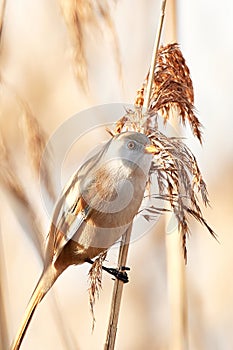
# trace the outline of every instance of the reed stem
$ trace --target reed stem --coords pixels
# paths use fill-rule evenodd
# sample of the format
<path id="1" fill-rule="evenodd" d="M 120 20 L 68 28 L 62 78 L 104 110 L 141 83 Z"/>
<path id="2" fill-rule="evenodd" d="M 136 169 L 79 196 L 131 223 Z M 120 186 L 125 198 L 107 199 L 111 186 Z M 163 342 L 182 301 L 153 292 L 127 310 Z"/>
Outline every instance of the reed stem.
<path id="1" fill-rule="evenodd" d="M 116 278 L 114 285 L 110 314 L 108 327 L 106 341 L 104 346 L 104 350 L 113 350 L 115 345 L 116 335 L 120 309 L 121 302 L 123 290 L 123 282 L 117 279 Z M 123 237 L 122 242 L 119 253 L 118 264 L 118 266 L 126 266 L 129 246 L 131 233 L 132 229 L 132 224 L 127 230 Z"/>
<path id="2" fill-rule="evenodd" d="M 148 80 L 146 90 L 146 94 L 144 102 L 144 106 L 146 111 L 147 112 L 149 108 L 151 93 L 153 83 L 154 73 L 158 51 L 160 43 L 165 14 L 166 0 L 163 0 L 161 4 L 161 10 L 160 14 L 159 23 L 157 30 L 157 34 L 156 34 L 154 46 L 151 61 L 150 67 Z"/>
<path id="3" fill-rule="evenodd" d="M 121 302 L 123 290 L 123 282 L 116 280 L 114 286 L 112 299 L 111 310 L 110 314 L 108 327 L 106 341 L 104 346 L 104 350 L 114 350 L 118 323 Z M 146 91 L 146 95 L 144 103 L 144 107 L 146 108 L 146 111 L 148 111 L 149 106 L 152 87 L 157 55 L 160 42 L 161 36 L 164 20 L 165 12 L 166 0 L 162 0 L 160 18 L 154 45 L 151 62 L 149 76 Z M 132 225 L 128 229 L 123 237 L 122 245 L 121 245 L 119 253 L 118 264 L 120 266 L 125 266 L 126 264 L 129 246 L 131 232 L 132 230 Z"/>

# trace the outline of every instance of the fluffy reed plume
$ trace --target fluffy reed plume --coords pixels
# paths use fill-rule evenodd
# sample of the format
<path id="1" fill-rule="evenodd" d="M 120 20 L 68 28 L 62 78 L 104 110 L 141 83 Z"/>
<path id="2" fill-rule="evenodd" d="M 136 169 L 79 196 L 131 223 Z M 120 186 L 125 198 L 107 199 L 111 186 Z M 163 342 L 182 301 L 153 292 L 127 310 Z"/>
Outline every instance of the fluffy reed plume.
<path id="1" fill-rule="evenodd" d="M 94 330 L 95 320 L 94 309 L 94 305 L 96 300 L 99 296 L 100 291 L 102 287 L 102 265 L 106 257 L 107 253 L 108 252 L 103 252 L 96 258 L 94 262 L 89 271 L 89 283 L 90 285 L 88 290 L 89 292 L 89 300 L 92 317 L 93 322 L 92 325 L 92 331 Z"/>
<path id="2" fill-rule="evenodd" d="M 164 119 L 165 124 L 172 115 L 179 116 L 184 125 L 187 120 L 190 124 L 194 135 L 202 142 L 201 131 L 201 125 L 194 113 L 194 105 L 193 107 L 194 100 L 193 85 L 190 77 L 190 73 L 178 44 L 174 43 L 175 44 L 169 44 L 160 48 L 158 54 L 154 74 L 151 97 L 149 103 L 148 114 L 153 115 L 157 113 L 161 113 Z M 136 107 L 142 107 L 144 100 L 144 94 L 148 79 L 148 74 L 142 87 L 137 93 L 137 97 L 135 103 Z"/>
<path id="3" fill-rule="evenodd" d="M 115 59 L 118 66 L 118 73 L 121 78 L 120 50 L 119 49 L 118 39 L 111 16 L 110 7 L 112 1 L 100 0 L 95 1 L 87 0 L 76 0 L 70 1 L 64 0 L 60 0 L 60 5 L 62 12 L 68 31 L 73 49 L 74 72 L 77 79 L 86 92 L 88 89 L 88 64 L 85 51 L 86 41 L 85 32 L 87 28 L 93 27 L 93 31 L 102 31 L 102 25 L 105 24 L 104 30 L 109 29 L 113 43 L 113 47 L 115 55 Z"/>
<path id="4" fill-rule="evenodd" d="M 216 237 L 213 231 L 207 223 L 202 214 L 199 204 L 198 193 L 205 205 L 209 205 L 207 189 L 195 157 L 189 148 L 185 144 L 181 138 L 171 137 L 165 136 L 158 128 L 158 119 L 161 115 L 166 124 L 172 114 L 179 116 L 184 124 L 187 119 L 191 126 L 194 135 L 201 141 L 201 125 L 194 113 L 193 101 L 194 101 L 193 87 L 188 68 L 181 52 L 177 44 L 170 44 L 159 49 L 155 71 L 149 107 L 147 113 L 143 115 L 143 110 L 144 94 L 147 81 L 147 77 L 142 87 L 138 92 L 135 104 L 135 110 L 129 110 L 117 123 L 113 133 L 119 133 L 125 130 L 133 130 L 143 132 L 149 137 L 151 141 L 158 149 L 158 154 L 154 157 L 150 171 L 150 178 L 155 177 L 158 184 L 158 194 L 153 193 L 154 189 L 150 186 L 150 196 L 161 199 L 170 204 L 170 209 L 174 214 L 178 223 L 178 228 L 181 233 L 185 262 L 187 258 L 186 241 L 186 237 L 189 232 L 189 227 L 188 216 L 191 216 L 204 225 L 213 236 Z M 164 208 L 155 208 L 153 205 L 146 210 L 144 216 L 147 220 L 152 219 L 159 212 L 163 212 Z"/>
<path id="5" fill-rule="evenodd" d="M 209 204 L 206 185 L 203 179 L 195 158 L 189 148 L 185 145 L 181 139 L 175 138 L 168 138 L 157 130 L 148 135 L 151 140 L 159 149 L 159 157 L 153 160 L 150 175 L 156 177 L 158 185 L 158 193 L 155 197 L 159 196 L 162 200 L 169 202 L 171 209 L 177 220 L 179 230 L 182 238 L 185 262 L 187 258 L 186 241 L 186 237 L 189 232 L 189 225 L 188 216 L 192 216 L 207 228 L 212 235 L 216 238 L 214 233 L 203 217 L 199 204 L 198 193 L 200 193 L 201 198 L 205 205 Z M 151 194 L 152 198 L 155 194 Z"/>

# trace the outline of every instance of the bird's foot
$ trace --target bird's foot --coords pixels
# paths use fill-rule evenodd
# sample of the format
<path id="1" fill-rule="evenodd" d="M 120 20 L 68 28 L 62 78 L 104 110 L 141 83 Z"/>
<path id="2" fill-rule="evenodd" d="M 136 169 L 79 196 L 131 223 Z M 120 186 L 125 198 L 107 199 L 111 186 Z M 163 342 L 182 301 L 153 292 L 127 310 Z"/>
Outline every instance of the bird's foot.
<path id="1" fill-rule="evenodd" d="M 109 268 L 102 266 L 103 270 L 104 270 L 112 275 L 119 280 L 125 283 L 128 283 L 129 281 L 128 276 L 126 271 L 130 270 L 130 268 L 126 267 L 122 267 L 118 269 L 114 268 Z"/>
<path id="2" fill-rule="evenodd" d="M 119 280 L 120 280 L 125 283 L 128 283 L 129 281 L 128 276 L 126 271 L 129 271 L 130 269 L 130 268 L 125 266 L 121 266 L 121 267 L 117 269 L 115 268 L 110 268 L 103 266 L 102 265 L 102 269 L 112 275 Z M 86 262 L 87 262 L 93 265 L 94 261 L 90 259 L 87 259 Z"/>

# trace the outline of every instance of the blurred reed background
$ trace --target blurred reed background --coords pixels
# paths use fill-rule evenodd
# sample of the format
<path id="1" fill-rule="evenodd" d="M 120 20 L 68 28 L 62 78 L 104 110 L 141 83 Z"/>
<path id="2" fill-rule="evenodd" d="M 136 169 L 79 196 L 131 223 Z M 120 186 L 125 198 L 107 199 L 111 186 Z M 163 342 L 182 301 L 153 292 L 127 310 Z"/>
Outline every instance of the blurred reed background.
<path id="1" fill-rule="evenodd" d="M 74 114 L 93 105 L 113 102 L 132 103 L 149 67 L 160 4 L 156 0 L 118 1 L 99 1 L 95 7 L 91 1 L 74 1 L 72 5 L 78 4 L 75 18 L 70 11 L 69 1 L 54 1 L 6 0 L 1 37 L 0 68 L 1 182 L 0 290 L 1 348 L 7 349 L 16 331 L 42 267 L 40 250 L 48 229 L 49 219 L 43 206 L 37 176 L 39 147 L 33 155 L 33 143 L 42 146 L 61 123 Z M 233 284 L 231 278 L 231 266 L 233 262 L 231 225 L 233 208 L 233 188 L 232 184 L 233 166 L 233 143 L 232 138 L 233 122 L 231 117 L 233 70 L 232 61 L 233 41 L 229 40 L 233 31 L 232 19 L 233 3 L 229 0 L 222 6 L 220 2 L 179 0 L 177 4 L 178 28 L 178 39 L 191 72 L 195 94 L 195 104 L 204 127 L 204 144 L 201 148 L 187 128 L 186 135 L 187 141 L 197 158 L 208 186 L 212 208 L 204 210 L 205 216 L 219 237 L 220 244 L 211 238 L 205 229 L 195 223 L 188 244 L 188 264 L 186 268 L 187 280 L 189 343 L 189 349 L 232 349 L 233 303 Z M 130 283 L 125 285 L 117 338 L 116 349 L 169 349 L 170 319 L 166 274 L 165 241 L 165 221 L 163 217 L 151 233 L 131 245 L 129 257 Z M 96 322 L 95 331 L 91 334 L 91 316 L 88 303 L 87 282 L 88 266 L 69 268 L 56 283 L 53 293 L 49 293 L 39 307 L 21 349 L 102 349 L 105 341 L 113 281 L 104 275 L 103 290 L 95 307 Z M 53 173 L 50 178 L 43 179 L 53 197 Z M 108 260 L 115 262 L 118 251 L 113 249 Z M 78 151 L 82 156 L 87 152 L 88 142 Z M 89 93 L 85 93 L 88 76 Z M 104 122 L 97 118 L 96 124 Z M 35 161 L 31 166 L 30 157 Z M 69 159 L 72 164 L 77 160 Z"/>

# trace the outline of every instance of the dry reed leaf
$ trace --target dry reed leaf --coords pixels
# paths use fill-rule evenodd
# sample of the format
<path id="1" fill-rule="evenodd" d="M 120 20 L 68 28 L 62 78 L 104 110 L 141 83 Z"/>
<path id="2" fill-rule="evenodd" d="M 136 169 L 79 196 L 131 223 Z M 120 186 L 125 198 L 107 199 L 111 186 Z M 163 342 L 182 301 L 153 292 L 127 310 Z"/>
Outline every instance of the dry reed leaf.
<path id="1" fill-rule="evenodd" d="M 47 137 L 45 133 L 30 108 L 28 104 L 15 90 L 9 83 L 7 83 L 3 77 L 1 77 L 0 88 L 7 91 L 12 100 L 16 102 L 19 108 L 20 114 L 20 120 L 24 134 L 25 148 L 32 166 L 31 168 L 40 179 L 44 185 L 49 196 L 54 203 L 56 197 L 52 179 L 51 177 L 50 170 L 51 159 L 49 158 L 41 162 L 43 156 L 47 141 Z"/>
<path id="2" fill-rule="evenodd" d="M 24 131 L 25 135 L 24 139 L 26 142 L 26 151 L 27 151 L 32 164 L 32 170 L 33 168 L 38 176 L 40 174 L 41 179 L 44 184 L 49 195 L 52 200 L 55 200 L 55 196 L 49 169 L 49 159 L 41 165 L 41 160 L 46 144 L 46 136 L 41 127 L 38 121 L 33 114 L 28 104 L 15 90 L 4 78 L 1 73 L 0 78 L 0 87 L 2 90 L 6 90 L 9 95 L 19 106 L 22 119 L 22 122 L 24 126 Z M 3 0 L 1 3 L 0 11 L 0 44 L 1 46 L 4 17 L 5 13 L 6 1 Z"/>
<path id="3" fill-rule="evenodd" d="M 98 10 L 103 20 L 106 24 L 106 27 L 109 29 L 112 40 L 113 46 L 113 52 L 117 66 L 118 70 L 118 75 L 121 81 L 123 81 L 123 77 L 121 61 L 121 57 L 119 43 L 118 37 L 116 31 L 110 12 L 109 3 L 109 1 L 103 0 L 98 2 Z"/>
<path id="4" fill-rule="evenodd" d="M 117 63 L 119 76 L 122 77 L 119 43 L 115 28 L 111 15 L 110 6 L 113 1 L 99 0 L 94 1 L 88 0 L 75 0 L 71 1 L 63 0 L 59 0 L 62 12 L 68 31 L 73 49 L 74 72 L 77 79 L 85 91 L 88 92 L 88 65 L 85 50 L 86 43 L 85 30 L 86 26 L 93 27 L 93 31 L 102 31 L 102 23 L 105 24 L 104 30 L 109 29 L 113 44 L 115 59 Z"/>
<path id="5" fill-rule="evenodd" d="M 89 282 L 90 286 L 88 290 L 89 292 L 89 300 L 92 317 L 93 322 L 92 323 L 92 332 L 94 329 L 95 321 L 94 308 L 95 302 L 97 297 L 98 299 L 100 291 L 102 288 L 102 265 L 106 257 L 107 253 L 106 251 L 102 253 L 96 258 L 89 271 Z"/>
<path id="6" fill-rule="evenodd" d="M 26 150 L 31 161 L 32 168 L 37 176 L 40 176 L 40 179 L 44 185 L 52 201 L 55 202 L 56 198 L 54 187 L 50 172 L 50 167 L 51 159 L 49 158 L 41 160 L 44 158 L 44 152 L 46 147 L 47 139 L 45 132 L 42 129 L 38 121 L 32 112 L 27 103 L 18 97 L 17 99 L 21 107 L 22 118 L 22 122 L 24 134 L 24 138 L 26 146 Z"/>
<path id="7" fill-rule="evenodd" d="M 36 250 L 39 254 L 42 259 L 43 255 L 43 249 L 42 251 L 43 243 L 43 237 L 41 233 L 42 232 L 38 222 L 36 213 L 34 212 L 33 207 L 29 200 L 18 176 L 10 155 L 10 152 L 8 151 L 6 143 L 1 135 L 0 136 L 0 183 L 2 187 L 6 192 L 8 194 L 8 198 L 12 200 L 12 206 L 15 210 L 16 215 L 21 223 L 22 217 L 28 221 L 30 228 L 30 232 L 29 237 L 32 241 L 36 248 Z M 17 215 L 17 211 L 19 211 L 19 216 Z"/>
<path id="8" fill-rule="evenodd" d="M 74 71 L 76 77 L 81 84 L 84 90 L 87 91 L 88 89 L 88 85 L 87 62 L 85 52 L 84 37 L 84 33 L 82 25 L 82 21 L 87 22 L 91 21 L 91 10 L 89 1 L 82 1 L 76 0 L 70 1 L 64 0 L 60 0 L 60 4 L 62 11 L 70 37 L 71 42 L 73 47 L 73 51 Z"/>
<path id="9" fill-rule="evenodd" d="M 154 77 L 148 112 L 149 115 L 153 115 L 158 112 L 160 112 L 164 119 L 165 124 L 172 115 L 178 115 L 181 119 L 181 120 L 184 125 L 187 119 L 191 127 L 193 134 L 202 142 L 201 124 L 196 116 L 194 112 L 194 94 L 192 81 L 190 77 L 190 73 L 178 44 L 174 43 L 163 46 L 159 49 L 154 73 Z M 144 95 L 147 84 L 148 74 L 141 89 L 137 91 L 137 95 L 135 105 L 142 108 L 144 101 Z"/>

